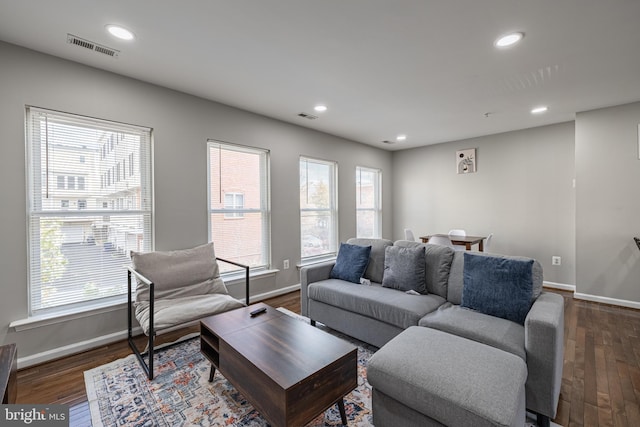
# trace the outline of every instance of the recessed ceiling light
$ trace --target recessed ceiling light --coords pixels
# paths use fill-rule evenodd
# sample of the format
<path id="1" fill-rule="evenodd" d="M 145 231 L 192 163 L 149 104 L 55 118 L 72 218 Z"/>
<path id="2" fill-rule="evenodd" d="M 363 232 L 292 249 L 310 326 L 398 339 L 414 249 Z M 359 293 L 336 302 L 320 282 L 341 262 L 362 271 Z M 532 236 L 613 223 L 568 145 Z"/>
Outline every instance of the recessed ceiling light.
<path id="1" fill-rule="evenodd" d="M 323 112 L 327 110 L 327 107 L 324 105 L 316 105 L 314 108 L 315 111 L 318 112 Z"/>
<path id="2" fill-rule="evenodd" d="M 499 48 L 503 48 L 511 46 L 519 42 L 524 37 L 524 33 L 520 32 L 514 32 L 516 33 L 511 33 L 500 37 L 495 41 L 494 45 Z"/>
<path id="3" fill-rule="evenodd" d="M 549 108 L 545 106 L 541 106 L 539 107 L 533 108 L 531 111 L 532 114 L 540 114 L 546 112 L 548 109 Z"/>
<path id="4" fill-rule="evenodd" d="M 407 138 L 407 136 L 403 134 L 401 134 L 396 137 L 397 142 L 398 141 L 405 141 Z"/>
<path id="5" fill-rule="evenodd" d="M 125 28 L 117 25 L 107 25 L 106 27 L 108 32 L 114 36 L 120 39 L 125 40 L 133 40 L 135 37 L 133 33 Z"/>

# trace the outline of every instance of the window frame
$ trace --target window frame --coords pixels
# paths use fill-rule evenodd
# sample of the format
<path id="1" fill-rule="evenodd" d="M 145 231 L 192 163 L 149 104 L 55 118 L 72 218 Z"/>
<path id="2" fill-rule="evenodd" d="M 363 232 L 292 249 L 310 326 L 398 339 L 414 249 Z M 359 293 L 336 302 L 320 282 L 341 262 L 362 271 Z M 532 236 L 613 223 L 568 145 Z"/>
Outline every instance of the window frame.
<path id="1" fill-rule="evenodd" d="M 381 238 L 382 234 L 382 171 L 381 169 L 362 166 L 356 166 L 356 237 L 371 238 Z M 361 190 L 359 191 L 357 186 L 361 184 L 361 175 L 362 171 L 375 174 L 373 195 L 374 193 L 374 206 L 371 208 L 365 208 L 359 207 L 358 194 L 362 195 Z M 374 213 L 374 236 L 362 236 L 358 234 L 359 229 L 358 224 L 358 212 L 366 212 L 371 211 Z"/>
<path id="2" fill-rule="evenodd" d="M 271 254 L 271 194 L 270 161 L 270 150 L 261 148 L 227 142 L 213 139 L 208 139 L 207 144 L 207 189 L 208 241 L 212 241 L 212 237 L 214 232 L 212 214 L 222 214 L 225 220 L 231 220 L 236 224 L 235 220 L 247 219 L 246 214 L 261 213 L 261 248 L 262 260 L 259 265 L 250 266 L 250 273 L 266 271 L 270 270 L 272 265 Z M 223 200 L 223 208 L 217 209 L 212 209 L 212 174 L 211 149 L 228 150 L 260 155 L 260 208 L 246 208 L 246 192 L 241 190 L 233 190 L 228 194 L 242 194 L 243 208 L 225 209 Z M 243 270 L 234 268 L 230 271 L 221 272 L 221 276 L 228 280 L 232 280 Z M 233 258 L 227 257 L 220 255 L 224 258 Z"/>
<path id="3" fill-rule="evenodd" d="M 110 272 L 120 282 L 116 285 L 117 293 L 95 297 L 91 294 L 79 300 L 73 298 L 52 300 L 55 304 L 51 306 L 41 303 L 43 296 L 34 294 L 41 291 L 46 282 L 40 281 L 41 275 L 37 266 L 42 258 L 42 236 L 38 237 L 47 219 L 57 218 L 61 219 L 94 221 L 96 217 L 112 216 L 116 219 L 115 226 L 121 218 L 138 216 L 142 223 L 144 250 L 149 251 L 154 249 L 153 156 L 153 132 L 151 128 L 36 107 L 27 105 L 25 111 L 26 178 L 27 254 L 27 276 L 28 318 L 53 317 L 83 312 L 100 307 L 118 306 L 127 300 L 126 274 L 121 274 L 122 264 L 115 271 L 115 265 Z M 52 165 L 59 165 L 42 160 L 42 144 L 49 144 L 48 136 L 42 136 L 40 130 L 36 130 L 34 124 L 44 122 L 46 127 L 50 124 L 66 124 L 72 128 L 96 129 L 101 132 L 123 132 L 140 137 L 138 158 L 145 163 L 140 179 L 140 197 L 143 201 L 140 209 L 133 211 L 109 210 L 88 207 L 88 199 L 77 193 L 89 190 L 88 179 L 84 180 L 85 189 L 78 188 L 77 182 L 78 176 L 73 169 L 73 165 L 63 165 L 71 170 L 61 173 L 50 169 Z M 60 203 L 55 200 L 44 203 L 48 195 L 43 195 L 45 186 L 53 191 L 59 191 Z M 57 175 L 63 175 L 65 182 L 64 188 L 54 187 L 51 183 Z M 71 205 L 68 195 L 68 190 L 75 190 L 76 206 Z M 102 188 L 100 184 L 100 172 L 92 176 L 98 189 Z M 95 150 L 97 161 L 105 160 L 100 148 Z M 67 181 L 70 176 L 74 177 L 74 188 L 70 188 Z M 95 196 L 95 203 L 99 204 L 101 196 Z M 82 145 L 81 149 L 90 149 L 86 146 Z M 142 160 L 143 150 L 146 157 Z M 124 258 L 129 258 L 127 253 Z"/>
<path id="4" fill-rule="evenodd" d="M 307 162 L 306 167 L 308 167 L 308 163 L 315 163 L 323 165 L 330 166 L 329 177 L 329 208 L 302 208 L 302 200 L 300 200 L 300 249 L 301 265 L 309 264 L 323 261 L 335 258 L 338 252 L 339 230 L 338 186 L 338 162 L 330 160 L 321 159 L 302 155 L 299 159 L 300 193 L 300 197 L 302 197 L 302 174 L 303 162 Z M 302 220 L 304 212 L 329 212 L 329 221 L 330 223 L 328 241 L 329 250 L 325 253 L 305 256 L 303 253 L 304 247 L 302 228 Z M 308 168 L 306 174 L 306 189 L 309 186 L 308 173 Z"/>

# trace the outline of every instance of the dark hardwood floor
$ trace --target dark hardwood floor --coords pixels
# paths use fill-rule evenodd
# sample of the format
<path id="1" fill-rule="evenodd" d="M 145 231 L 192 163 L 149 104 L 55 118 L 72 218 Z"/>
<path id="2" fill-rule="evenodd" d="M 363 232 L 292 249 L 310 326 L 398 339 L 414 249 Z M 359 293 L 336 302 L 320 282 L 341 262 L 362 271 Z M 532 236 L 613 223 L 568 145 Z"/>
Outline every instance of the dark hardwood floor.
<path id="1" fill-rule="evenodd" d="M 584 426 L 640 426 L 640 311 L 573 299 L 570 292 L 554 291 L 562 295 L 565 301 L 565 358 L 558 414 L 554 422 L 565 427 Z M 71 426 L 89 427 L 91 423 L 84 385 L 83 371 L 132 354 L 125 340 L 78 354 L 18 371 L 18 403 L 57 403 L 70 405 Z M 276 307 L 281 306 L 300 314 L 299 291 L 271 299 L 264 302 Z M 189 332 L 198 331 L 197 326 L 160 336 L 161 340 L 169 342 Z"/>
<path id="2" fill-rule="evenodd" d="M 573 299 L 569 293 L 562 293 L 565 298 L 565 347 L 563 376 L 559 406 L 556 422 L 564 426 L 640 426 L 640 337 L 640 311 L 602 304 Z"/>

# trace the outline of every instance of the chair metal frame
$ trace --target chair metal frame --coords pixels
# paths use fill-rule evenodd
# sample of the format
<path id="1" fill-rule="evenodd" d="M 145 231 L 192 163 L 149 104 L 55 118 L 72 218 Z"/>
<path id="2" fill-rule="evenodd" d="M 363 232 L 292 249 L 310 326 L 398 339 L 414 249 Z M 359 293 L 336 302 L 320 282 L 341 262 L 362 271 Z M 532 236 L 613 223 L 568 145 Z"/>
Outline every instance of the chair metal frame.
<path id="1" fill-rule="evenodd" d="M 154 340 L 156 333 L 154 326 L 154 283 L 144 276 L 136 271 L 133 267 L 127 267 L 128 272 L 127 276 L 128 284 L 128 335 L 127 339 L 128 343 L 146 374 L 149 380 L 152 380 L 154 376 L 153 366 L 154 346 Z M 132 275 L 144 283 L 149 286 L 150 308 L 149 328 L 148 339 L 148 350 L 140 352 L 133 339 L 133 321 L 132 308 L 133 304 L 132 293 Z M 216 257 L 216 261 L 220 261 L 240 267 L 245 269 L 245 304 L 249 306 L 250 291 L 249 280 L 250 270 L 249 266 L 221 258 Z M 146 352 L 149 362 L 146 363 L 143 356 Z"/>

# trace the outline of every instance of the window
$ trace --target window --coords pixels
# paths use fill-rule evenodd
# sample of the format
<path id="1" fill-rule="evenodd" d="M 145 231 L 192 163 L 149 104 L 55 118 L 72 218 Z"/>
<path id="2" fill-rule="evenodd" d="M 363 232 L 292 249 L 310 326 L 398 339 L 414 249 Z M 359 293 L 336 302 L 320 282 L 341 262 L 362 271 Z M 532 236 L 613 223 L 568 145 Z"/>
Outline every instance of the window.
<path id="1" fill-rule="evenodd" d="M 208 147 L 209 189 L 208 194 L 210 225 L 210 240 L 214 242 L 217 256 L 248 265 L 254 270 L 270 267 L 270 221 L 269 182 L 269 152 L 265 150 L 209 140 Z M 237 267 L 224 263 L 219 263 L 221 272 L 239 271 Z M 243 219 L 238 221 L 228 219 Z"/>
<path id="2" fill-rule="evenodd" d="M 382 214 L 381 203 L 381 171 L 377 169 L 373 169 L 362 167 L 356 167 L 356 207 L 357 237 L 362 238 L 381 238 L 381 218 Z"/>
<path id="3" fill-rule="evenodd" d="M 331 257 L 337 254 L 337 238 L 338 234 L 337 225 L 337 164 L 333 162 L 300 157 L 300 210 L 301 232 L 301 256 L 303 261 L 316 257 Z"/>
<path id="4" fill-rule="evenodd" d="M 244 195 L 241 193 L 225 193 L 225 207 L 224 205 L 225 213 L 225 218 L 241 218 L 245 215 L 241 211 L 244 207 Z"/>
<path id="5" fill-rule="evenodd" d="M 146 251 L 152 250 L 152 236 L 151 129 L 29 107 L 27 111 L 29 252 L 29 286 L 30 316 L 61 310 L 73 310 L 96 303 L 122 302 L 127 290 L 126 276 L 124 266 L 130 265 L 129 250 Z M 125 185 L 101 188 L 101 176 L 114 165 L 115 157 L 105 149 L 116 136 L 120 143 L 116 149 L 121 157 L 133 151 L 139 159 L 139 173 Z M 112 201 L 126 194 L 134 198 L 136 208 L 126 211 L 102 208 L 106 201 Z M 77 198 L 70 208 L 68 193 L 60 183 L 60 175 Z M 79 154 L 85 157 L 85 164 L 77 161 Z"/>
<path id="6" fill-rule="evenodd" d="M 65 176 L 57 176 L 57 189 L 65 189 Z"/>

